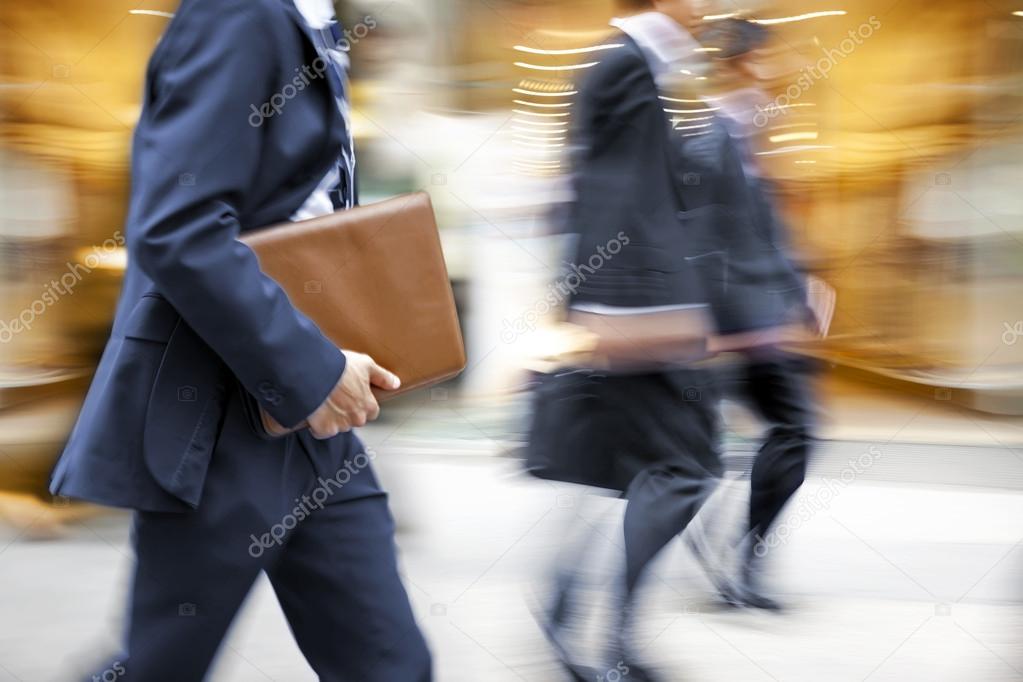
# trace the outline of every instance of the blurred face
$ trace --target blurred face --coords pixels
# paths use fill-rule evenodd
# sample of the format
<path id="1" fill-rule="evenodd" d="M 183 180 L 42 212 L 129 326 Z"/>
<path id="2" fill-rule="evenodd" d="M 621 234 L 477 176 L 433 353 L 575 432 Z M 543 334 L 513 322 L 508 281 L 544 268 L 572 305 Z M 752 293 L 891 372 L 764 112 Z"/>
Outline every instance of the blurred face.
<path id="1" fill-rule="evenodd" d="M 702 17 L 702 13 L 700 9 L 703 4 L 703 0 L 654 0 L 654 9 L 670 17 L 684 27 L 691 27 L 697 24 Z"/>

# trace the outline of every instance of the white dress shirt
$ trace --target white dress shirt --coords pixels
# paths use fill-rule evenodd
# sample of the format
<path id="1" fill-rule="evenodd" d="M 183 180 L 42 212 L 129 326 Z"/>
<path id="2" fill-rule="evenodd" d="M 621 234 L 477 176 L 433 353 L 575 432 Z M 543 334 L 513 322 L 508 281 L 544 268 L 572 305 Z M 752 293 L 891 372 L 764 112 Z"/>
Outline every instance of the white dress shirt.
<path id="1" fill-rule="evenodd" d="M 310 219 L 334 212 L 334 207 L 328 192 L 340 181 L 340 174 L 336 167 L 332 167 L 299 209 L 291 217 L 291 221 Z M 331 0 L 293 0 L 295 5 L 309 26 L 314 29 L 321 29 L 327 26 L 334 18 L 334 10 Z"/>

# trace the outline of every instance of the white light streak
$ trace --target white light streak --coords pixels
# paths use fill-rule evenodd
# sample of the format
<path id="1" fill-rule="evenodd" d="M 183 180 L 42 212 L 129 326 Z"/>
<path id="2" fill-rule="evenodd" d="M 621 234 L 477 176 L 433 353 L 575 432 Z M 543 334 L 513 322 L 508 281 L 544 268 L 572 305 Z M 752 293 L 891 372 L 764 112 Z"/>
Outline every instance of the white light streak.
<path id="1" fill-rule="evenodd" d="M 517 104 L 542 108 L 563 108 L 570 107 L 572 103 L 539 103 L 516 99 L 512 101 Z"/>
<path id="2" fill-rule="evenodd" d="M 623 47 L 624 44 L 613 43 L 615 44 L 609 44 L 585 47 L 579 48 L 551 50 L 535 48 L 519 45 L 513 46 L 514 50 L 533 54 L 550 55 L 561 55 L 580 54 Z"/>
<path id="3" fill-rule="evenodd" d="M 771 25 L 801 21 L 817 18 L 832 16 L 844 16 L 848 12 L 841 10 L 824 11 L 814 12 L 799 15 L 769 19 L 750 19 L 751 22 L 766 25 Z"/>
<path id="4" fill-rule="evenodd" d="M 133 9 L 129 10 L 129 14 L 139 15 L 143 15 L 156 16 L 167 18 L 173 18 L 176 14 L 168 12 L 153 10 L 149 10 Z"/>
<path id="5" fill-rule="evenodd" d="M 546 92 L 530 90 L 522 88 L 513 88 L 512 91 L 520 94 L 549 97 L 571 96 L 577 94 L 577 91 L 573 90 L 558 92 Z"/>
<path id="6" fill-rule="evenodd" d="M 521 68 L 544 71 L 560 71 L 586 69 L 596 65 L 600 62 L 590 62 L 572 65 L 554 66 L 537 65 L 524 62 L 514 62 L 514 65 Z"/>

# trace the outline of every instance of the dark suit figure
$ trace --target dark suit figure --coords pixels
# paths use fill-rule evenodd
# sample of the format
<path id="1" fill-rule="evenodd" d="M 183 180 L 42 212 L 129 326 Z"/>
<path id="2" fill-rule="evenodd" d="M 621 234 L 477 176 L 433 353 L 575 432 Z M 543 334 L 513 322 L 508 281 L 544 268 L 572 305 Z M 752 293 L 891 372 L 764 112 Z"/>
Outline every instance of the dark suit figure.
<path id="1" fill-rule="evenodd" d="M 554 411 L 537 417 L 555 419 L 552 442 L 530 445 L 549 451 L 551 459 L 581 457 L 589 464 L 586 482 L 622 492 L 627 501 L 624 522 L 625 561 L 613 638 L 603 660 L 594 665 L 580 665 L 566 649 L 563 634 L 570 625 L 575 579 L 569 566 L 558 578 L 557 594 L 545 616 L 545 630 L 575 679 L 602 679 L 609 672 L 631 680 L 654 680 L 652 672 L 640 666 L 632 656 L 625 636 L 634 620 L 636 591 L 653 557 L 689 523 L 723 473 L 717 451 L 716 389 L 707 371 L 694 367 L 677 367 L 620 374 L 583 370 L 559 374 L 540 388 L 540 399 Z M 569 307 L 615 309 L 619 312 L 662 306 L 707 306 L 692 266 L 686 259 L 687 224 L 710 214 L 683 203 L 673 175 L 681 163 L 655 79 L 654 69 L 643 46 L 630 33 L 664 32 L 672 38 L 692 40 L 676 20 L 662 13 L 650 11 L 629 18 L 599 51 L 599 63 L 584 72 L 573 107 L 573 186 L 576 197 L 566 213 L 568 230 L 579 236 L 573 262 L 586 264 L 594 253 L 614 252 L 600 267 L 588 271 L 568 303 Z M 625 245 L 618 251 L 607 246 L 615 242 Z"/>
<path id="2" fill-rule="evenodd" d="M 350 432 L 320 441 L 305 432 L 274 440 L 259 437 L 250 416 L 261 405 L 281 424 L 293 427 L 318 409 L 344 372 L 347 357 L 292 305 L 279 285 L 261 273 L 253 251 L 236 240 L 239 233 L 290 219 L 351 147 L 338 99 L 344 96 L 337 74 L 329 72 L 307 23 L 291 0 L 184 0 L 151 58 L 132 154 L 132 191 L 127 227 L 129 261 L 111 335 L 77 423 L 53 475 L 52 492 L 136 511 L 133 535 L 137 561 L 131 586 L 121 680 L 191 682 L 203 679 L 242 601 L 261 572 L 267 573 L 303 654 L 322 680 L 430 680 L 430 658 L 397 572 L 392 519 L 362 443 Z M 334 191 L 334 205 L 350 205 L 353 189 L 349 181 Z"/>
<path id="3" fill-rule="evenodd" d="M 712 192 L 717 220 L 694 222 L 688 249 L 711 301 L 718 330 L 722 335 L 762 333 L 766 340 L 772 330 L 791 323 L 813 322 L 803 278 L 790 260 L 785 226 L 774 207 L 766 180 L 760 177 L 751 143 L 755 90 L 746 88 L 714 100 L 719 111 L 706 133 L 677 138 L 684 164 L 677 172 L 683 197 L 691 202 Z M 758 581 L 760 561 L 772 543 L 765 541 L 783 507 L 804 481 L 812 439 L 813 401 L 810 385 L 811 361 L 784 351 L 769 342 L 746 349 L 740 362 L 719 372 L 722 392 L 748 405 L 767 425 L 767 434 L 754 461 L 751 479 L 751 496 L 739 575 L 725 583 L 715 580 L 727 601 L 740 605 L 777 609 L 779 604 L 763 594 Z M 702 38 L 719 49 L 721 58 L 737 76 L 744 70 L 745 57 L 766 39 L 764 27 L 741 20 L 721 21 Z M 697 185 L 684 182 L 685 173 L 707 179 Z"/>

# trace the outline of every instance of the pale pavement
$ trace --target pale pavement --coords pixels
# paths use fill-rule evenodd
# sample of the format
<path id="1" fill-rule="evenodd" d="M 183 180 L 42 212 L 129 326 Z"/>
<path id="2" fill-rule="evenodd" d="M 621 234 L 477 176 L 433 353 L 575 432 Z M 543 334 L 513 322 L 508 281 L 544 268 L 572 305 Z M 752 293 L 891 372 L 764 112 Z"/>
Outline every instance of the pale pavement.
<path id="1" fill-rule="evenodd" d="M 644 599 L 646 615 L 635 641 L 669 680 L 950 680 L 1023 680 L 1023 497 L 1019 490 L 885 482 L 872 467 L 838 490 L 797 529 L 778 554 L 774 583 L 795 608 L 785 616 L 717 610 L 708 599 L 708 587 L 678 542 L 657 561 Z M 615 542 L 613 499 L 582 500 L 577 489 L 523 478 L 510 459 L 468 454 L 443 456 L 386 449 L 377 454 L 386 484 L 389 478 L 407 499 L 395 507 L 405 530 L 399 539 L 403 566 L 415 608 L 435 654 L 438 681 L 563 680 L 530 614 L 529 604 L 552 553 L 565 542 L 566 530 L 582 516 L 595 524 L 608 519 L 608 543 Z M 94 659 L 115 641 L 126 574 L 130 564 L 125 516 L 90 520 L 69 538 L 58 542 L 24 542 L 9 532 L 0 541 L 0 583 L 5 587 L 0 613 L 0 681 L 69 680 L 77 664 Z M 211 679 L 217 682 L 315 680 L 297 650 L 267 583 L 260 581 L 240 617 Z M 804 501 L 821 500 L 839 445 L 851 452 L 864 451 L 866 444 L 828 444 L 813 478 L 802 491 Z M 896 469 L 900 452 L 892 445 L 882 453 Z M 983 451 L 971 463 L 984 468 Z"/>

